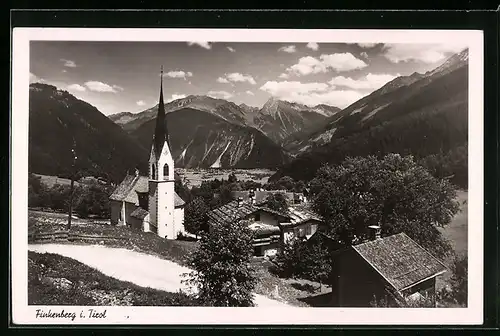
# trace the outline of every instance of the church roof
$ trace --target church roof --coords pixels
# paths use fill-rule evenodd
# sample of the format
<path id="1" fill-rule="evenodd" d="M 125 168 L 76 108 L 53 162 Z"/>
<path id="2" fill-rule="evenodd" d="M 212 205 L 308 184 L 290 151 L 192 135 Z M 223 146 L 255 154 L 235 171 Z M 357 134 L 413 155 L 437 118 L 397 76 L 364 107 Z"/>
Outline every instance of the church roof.
<path id="1" fill-rule="evenodd" d="M 140 207 L 138 207 L 129 215 L 132 217 L 142 220 L 150 213 L 148 211 Z"/>
<path id="2" fill-rule="evenodd" d="M 153 141 L 153 145 L 156 157 L 158 158 L 162 151 L 165 141 L 168 145 L 168 130 L 166 124 L 166 119 L 164 103 L 163 94 L 163 69 L 162 67 L 161 74 L 160 95 L 159 100 L 157 116 L 156 121 L 155 131 Z"/>
<path id="3" fill-rule="evenodd" d="M 139 206 L 139 200 L 138 193 L 148 193 L 149 189 L 149 179 L 147 176 L 135 175 L 127 175 L 123 181 L 122 181 L 111 195 L 110 198 L 111 200 L 127 202 Z M 183 199 L 175 192 L 174 199 L 174 207 L 180 207 L 186 204 Z"/>

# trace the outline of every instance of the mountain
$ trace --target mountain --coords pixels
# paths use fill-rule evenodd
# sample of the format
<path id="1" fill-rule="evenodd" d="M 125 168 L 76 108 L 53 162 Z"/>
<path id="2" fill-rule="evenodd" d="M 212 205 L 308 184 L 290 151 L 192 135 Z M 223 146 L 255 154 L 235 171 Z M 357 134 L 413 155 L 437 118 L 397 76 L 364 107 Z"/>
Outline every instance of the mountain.
<path id="1" fill-rule="evenodd" d="M 257 113 L 253 116 L 253 125 L 264 133 L 273 140 L 276 144 L 282 144 L 283 140 L 295 133 L 302 131 L 320 123 L 325 120 L 328 116 L 336 113 L 337 108 L 324 105 L 319 105 L 313 108 L 301 104 L 270 98 Z"/>
<path id="2" fill-rule="evenodd" d="M 246 125 L 247 122 L 245 114 L 237 104 L 222 99 L 218 99 L 207 96 L 199 95 L 191 95 L 184 98 L 178 99 L 165 104 L 165 112 L 168 113 L 179 110 L 183 108 L 190 108 L 210 113 L 220 117 L 229 122 L 241 125 Z M 131 119 L 121 125 L 125 131 L 132 132 L 142 125 L 144 123 L 155 118 L 158 110 L 158 105 L 139 113 L 133 114 Z M 121 118 L 116 114 L 108 117 L 112 120 Z"/>
<path id="3" fill-rule="evenodd" d="M 370 94 L 362 98 L 336 114 L 323 123 L 292 135 L 284 141 L 284 147 L 293 155 L 297 155 L 313 148 L 329 143 L 334 135 L 338 138 L 348 135 L 392 119 L 413 112 L 404 105 L 410 102 L 419 106 L 436 103 L 428 99 L 443 100 L 463 88 L 459 83 L 466 83 L 466 72 L 455 85 L 445 80 L 455 91 L 445 92 L 436 84 L 432 84 L 441 78 L 459 69 L 463 69 L 468 63 L 468 49 L 465 50 L 448 58 L 444 63 L 435 69 L 424 74 L 414 73 L 409 76 L 401 76 L 396 78 Z M 414 95 L 422 92 L 428 92 L 429 96 L 420 95 L 414 100 Z M 430 89 L 423 89 L 431 84 Z M 432 93 L 434 89 L 438 91 Z"/>
<path id="4" fill-rule="evenodd" d="M 189 108 L 210 113 L 222 118 L 228 122 L 239 125 L 253 127 L 260 130 L 276 143 L 281 144 L 284 139 L 295 132 L 304 130 L 337 113 L 340 109 L 330 106 L 324 104 L 310 107 L 304 105 L 271 98 L 261 109 L 243 104 L 237 105 L 232 102 L 207 96 L 197 95 L 190 95 L 190 96 L 172 101 L 165 105 L 165 109 L 167 113 L 173 112 L 183 108 Z M 144 123 L 155 118 L 157 113 L 158 105 L 137 114 L 121 113 L 110 115 L 109 118 L 121 126 L 128 132 L 133 132 L 137 129 Z"/>
<path id="5" fill-rule="evenodd" d="M 124 177 L 127 171 L 137 167 L 145 172 L 147 168 L 148 151 L 102 113 L 95 107 L 75 97 L 66 91 L 59 90 L 54 86 L 40 83 L 30 84 L 29 99 L 29 172 L 65 177 L 69 176 L 73 158 L 71 151 L 72 143 L 75 138 L 77 161 L 76 167 L 78 171 L 119 181 Z"/>
<path id="6" fill-rule="evenodd" d="M 414 155 L 417 159 L 426 160 L 430 155 L 439 156 L 432 159 L 454 162 L 446 164 L 449 169 L 440 173 L 461 177 L 459 182 L 455 180 L 456 184 L 466 185 L 467 167 L 466 149 L 468 137 L 468 50 L 464 50 L 448 59 L 437 68 L 424 74 L 413 74 L 409 76 L 399 77 L 329 118 L 326 122 L 311 130 L 287 139 L 286 148 L 296 155 L 295 159 L 283 167 L 272 179 L 287 175 L 299 179 L 311 179 L 319 167 L 325 163 L 339 164 L 347 155 L 353 156 L 382 155 L 391 152 Z"/>
<path id="7" fill-rule="evenodd" d="M 135 114 L 130 112 L 121 112 L 119 113 L 113 114 L 109 116 L 108 117 L 115 123 L 119 125 L 122 125 L 127 123 L 135 119 Z"/>
<path id="8" fill-rule="evenodd" d="M 288 156 L 283 152 L 282 148 L 274 143 L 261 132 L 254 128 L 229 122 L 217 115 L 189 107 L 167 113 L 166 120 L 169 136 L 169 140 L 176 166 L 180 167 L 247 168 L 276 168 L 288 162 Z M 131 133 L 143 146 L 150 148 L 155 125 L 155 118 L 144 123 Z"/>

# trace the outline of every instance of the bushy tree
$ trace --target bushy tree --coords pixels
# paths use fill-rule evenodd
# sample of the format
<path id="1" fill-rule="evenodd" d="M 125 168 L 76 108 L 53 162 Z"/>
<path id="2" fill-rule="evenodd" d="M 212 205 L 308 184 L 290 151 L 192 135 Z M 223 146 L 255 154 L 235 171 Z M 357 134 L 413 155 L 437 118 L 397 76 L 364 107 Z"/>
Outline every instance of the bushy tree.
<path id="1" fill-rule="evenodd" d="M 89 185 L 85 185 L 78 188 L 75 194 L 74 205 L 75 210 L 78 215 L 83 218 L 87 218 L 90 214 L 102 218 L 110 218 L 110 204 L 109 197 L 112 191 L 111 187 L 94 183 Z"/>
<path id="2" fill-rule="evenodd" d="M 189 203 L 187 205 L 185 209 L 185 227 L 187 231 L 198 236 L 201 230 L 206 230 L 208 219 L 208 213 L 209 209 L 202 197 L 196 197 Z"/>
<path id="3" fill-rule="evenodd" d="M 467 285 L 468 287 L 468 259 L 467 255 L 459 255 L 454 257 L 453 262 L 451 268 L 452 275 L 450 279 L 450 287 L 444 288 L 438 293 L 440 298 L 443 303 L 449 303 L 458 304 L 462 306 L 467 306 L 468 292 Z"/>
<path id="4" fill-rule="evenodd" d="M 287 213 L 288 211 L 288 203 L 286 198 L 283 194 L 279 193 L 274 193 L 276 194 L 270 194 L 267 198 L 267 207 L 273 210 L 278 211 L 283 213 Z"/>
<path id="5" fill-rule="evenodd" d="M 455 188 L 446 180 L 435 178 L 423 167 L 416 164 L 411 156 L 403 157 L 397 154 L 390 154 L 379 160 L 375 156 L 348 158 L 339 166 L 325 166 L 320 169 L 315 179 L 311 180 L 311 191 L 313 195 L 313 207 L 325 220 L 329 227 L 329 234 L 346 245 L 352 245 L 356 240 L 366 238 L 369 225 L 377 224 L 381 226 L 383 236 L 404 232 L 413 239 L 439 257 L 444 258 L 451 249 L 450 244 L 437 229 L 437 226 L 446 226 L 459 210 Z"/>
<path id="6" fill-rule="evenodd" d="M 256 281 L 250 263 L 253 235 L 245 222 L 236 222 L 217 225 L 211 228 L 210 233 L 203 233 L 198 247 L 188 258 L 188 266 L 194 270 L 186 275 L 187 279 L 182 281 L 197 289 L 197 299 L 207 306 L 224 306 L 228 307 L 253 306 L 253 291 Z"/>

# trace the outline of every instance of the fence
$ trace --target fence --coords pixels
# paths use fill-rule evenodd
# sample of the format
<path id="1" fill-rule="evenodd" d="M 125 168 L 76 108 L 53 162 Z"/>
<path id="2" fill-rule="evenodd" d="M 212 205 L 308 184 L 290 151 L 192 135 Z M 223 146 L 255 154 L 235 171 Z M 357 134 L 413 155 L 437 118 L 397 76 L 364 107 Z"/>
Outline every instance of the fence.
<path id="1" fill-rule="evenodd" d="M 67 231 L 55 231 L 53 232 L 34 232 L 28 233 L 28 241 L 33 243 L 40 242 L 50 242 L 73 241 L 92 241 L 115 240 L 123 240 L 127 238 L 115 236 L 108 236 L 94 235 L 74 233 L 70 233 Z"/>

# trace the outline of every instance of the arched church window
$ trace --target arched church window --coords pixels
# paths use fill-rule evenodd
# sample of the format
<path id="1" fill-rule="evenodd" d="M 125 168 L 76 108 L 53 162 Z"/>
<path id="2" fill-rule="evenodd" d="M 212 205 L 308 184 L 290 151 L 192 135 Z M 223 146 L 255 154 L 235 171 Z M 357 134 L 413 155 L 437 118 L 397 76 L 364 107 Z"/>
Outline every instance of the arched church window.
<path id="1" fill-rule="evenodd" d="M 152 171 L 151 175 L 152 179 L 156 179 L 156 173 L 155 164 L 151 164 L 153 165 L 151 167 Z"/>
<path id="2" fill-rule="evenodd" d="M 165 164 L 163 168 L 163 174 L 164 180 L 168 180 L 169 178 L 169 168 L 168 164 Z"/>

